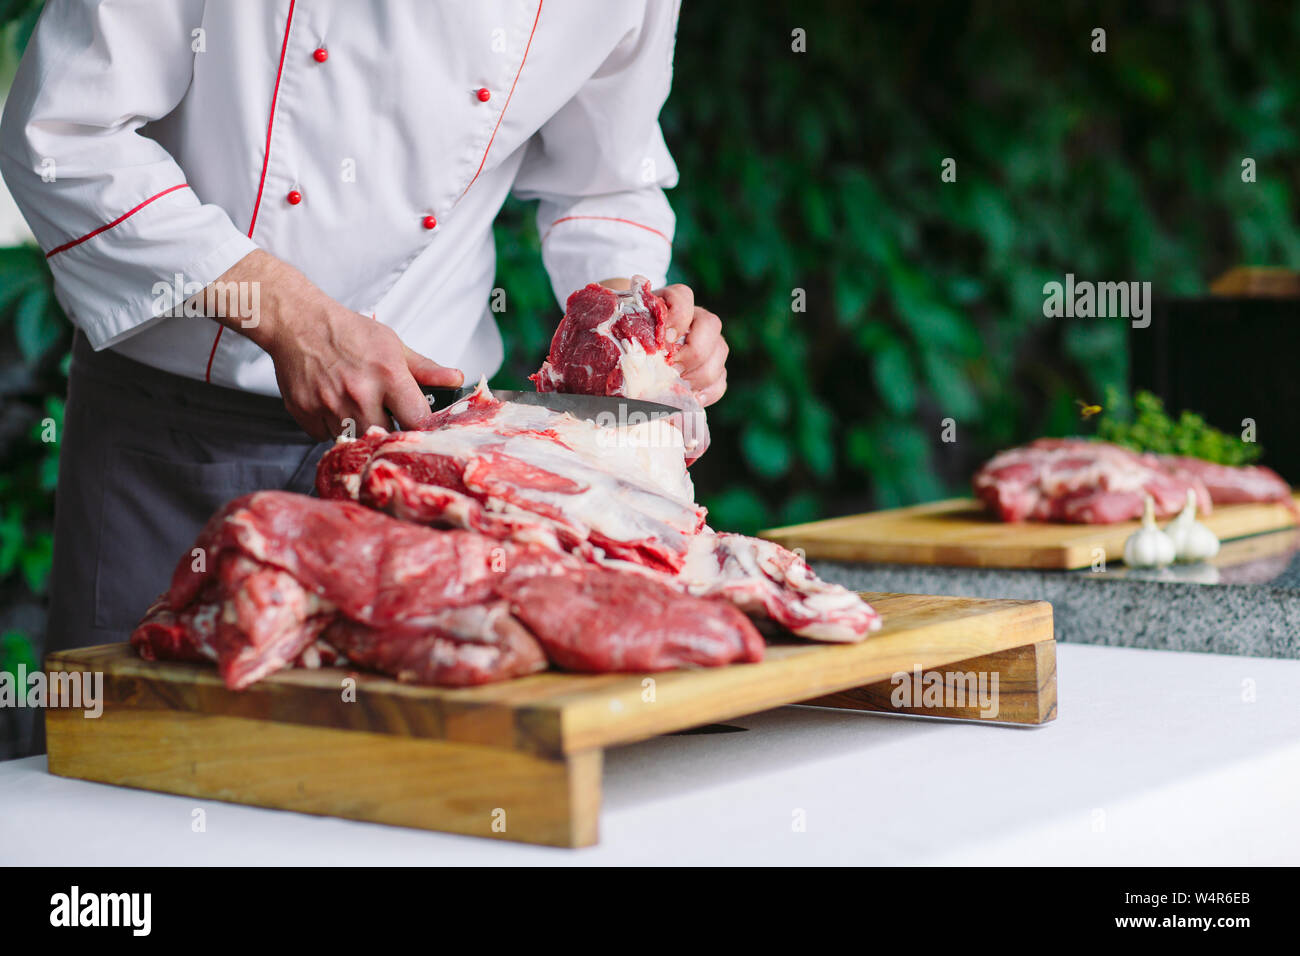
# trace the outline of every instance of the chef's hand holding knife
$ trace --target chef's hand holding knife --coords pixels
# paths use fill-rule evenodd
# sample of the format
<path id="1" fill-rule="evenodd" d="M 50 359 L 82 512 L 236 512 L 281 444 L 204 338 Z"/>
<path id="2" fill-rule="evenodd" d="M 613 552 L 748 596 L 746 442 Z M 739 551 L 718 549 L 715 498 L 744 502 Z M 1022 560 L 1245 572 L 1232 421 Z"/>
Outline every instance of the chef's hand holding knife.
<path id="1" fill-rule="evenodd" d="M 272 357 L 281 394 L 288 412 L 309 435 L 323 442 L 343 435 L 350 420 L 352 436 L 361 436 L 372 424 L 388 429 L 394 419 L 401 427 L 412 427 L 429 414 L 429 404 L 420 386 L 457 387 L 464 383 L 463 372 L 443 366 L 407 347 L 392 329 L 333 300 L 298 270 L 262 250 L 254 250 L 230 268 L 207 292 L 224 282 L 259 282 L 260 313 L 255 324 L 220 314 L 220 297 L 208 296 L 206 313 L 232 330 L 252 340 Z"/>

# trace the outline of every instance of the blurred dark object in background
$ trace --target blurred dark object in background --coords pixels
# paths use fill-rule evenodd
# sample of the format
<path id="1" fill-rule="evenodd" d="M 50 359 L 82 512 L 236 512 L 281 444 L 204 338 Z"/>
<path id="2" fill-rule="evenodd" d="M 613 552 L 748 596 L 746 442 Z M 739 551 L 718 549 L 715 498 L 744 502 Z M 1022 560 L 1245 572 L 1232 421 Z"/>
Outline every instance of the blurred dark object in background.
<path id="1" fill-rule="evenodd" d="M 1273 297 L 1203 297 L 1156 300 L 1150 327 L 1129 331 L 1132 390 L 1147 389 L 1162 397 L 1170 411 L 1189 409 L 1201 414 L 1211 425 L 1241 436 L 1246 418 L 1255 422 L 1255 439 L 1264 450 L 1260 463 L 1273 468 L 1294 485 L 1300 483 L 1300 298 Z"/>
<path id="2" fill-rule="evenodd" d="M 1212 282 L 1209 290 L 1211 295 L 1219 297 L 1266 298 L 1300 298 L 1300 273 L 1290 269 L 1274 267 L 1234 267 Z"/>

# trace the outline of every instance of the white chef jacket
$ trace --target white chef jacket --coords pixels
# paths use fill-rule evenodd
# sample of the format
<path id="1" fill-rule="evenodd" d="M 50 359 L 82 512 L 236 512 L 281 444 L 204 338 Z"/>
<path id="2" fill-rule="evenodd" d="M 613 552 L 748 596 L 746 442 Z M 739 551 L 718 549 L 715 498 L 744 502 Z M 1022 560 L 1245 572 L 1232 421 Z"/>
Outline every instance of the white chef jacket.
<path id="1" fill-rule="evenodd" d="M 0 128 L 0 168 L 53 270 L 59 302 L 92 344 L 174 373 L 265 394 L 278 394 L 271 359 L 253 343 L 207 319 L 171 314 L 187 283 L 207 284 L 256 247 L 292 263 L 335 300 L 392 327 L 410 347 L 473 378 L 496 370 L 503 350 L 489 305 L 495 269 L 492 223 L 508 193 L 537 200 L 543 260 L 558 300 L 591 281 L 637 273 L 665 282 L 675 219 L 663 193 L 677 176 L 657 118 L 669 90 L 678 0 L 48 0 L 19 69 Z"/>

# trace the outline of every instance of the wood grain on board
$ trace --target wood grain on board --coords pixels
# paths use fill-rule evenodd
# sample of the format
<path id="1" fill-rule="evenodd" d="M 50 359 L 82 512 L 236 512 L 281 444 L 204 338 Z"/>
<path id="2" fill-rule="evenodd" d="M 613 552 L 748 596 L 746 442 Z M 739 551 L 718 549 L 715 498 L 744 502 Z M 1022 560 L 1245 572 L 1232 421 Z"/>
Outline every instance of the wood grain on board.
<path id="1" fill-rule="evenodd" d="M 555 672 L 469 689 L 422 687 L 340 668 L 279 672 L 238 693 L 224 688 L 211 666 L 142 661 L 124 644 L 57 652 L 46 660 L 50 670 L 104 673 L 104 715 L 92 720 L 73 708 L 47 710 L 48 765 L 55 774 L 204 798 L 559 846 L 582 846 L 597 840 L 602 749 L 801 701 L 851 709 L 880 709 L 1006 722 L 1041 723 L 1055 716 L 1055 678 L 1051 606 L 1044 602 L 865 593 L 884 617 L 884 628 L 860 644 L 833 645 L 792 640 L 770 644 L 765 662 L 650 674 L 581 675 Z M 947 674 L 998 673 L 997 708 L 893 706 L 888 690 L 894 675 L 941 669 Z"/>

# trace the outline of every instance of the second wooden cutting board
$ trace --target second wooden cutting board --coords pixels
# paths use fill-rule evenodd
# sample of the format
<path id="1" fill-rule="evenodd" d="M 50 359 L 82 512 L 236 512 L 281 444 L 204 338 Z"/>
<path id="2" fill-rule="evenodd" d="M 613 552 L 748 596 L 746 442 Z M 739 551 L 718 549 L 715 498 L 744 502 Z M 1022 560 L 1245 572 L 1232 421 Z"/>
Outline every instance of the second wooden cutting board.
<path id="1" fill-rule="evenodd" d="M 1123 545 L 1140 523 L 1136 521 L 1110 525 L 1086 525 L 1040 522 L 1005 523 L 990 517 L 974 499 L 951 499 L 909 507 L 849 516 L 765 531 L 762 536 L 793 549 L 800 549 L 811 559 L 995 568 L 1078 569 L 1092 567 L 1101 554 L 1108 563 L 1122 561 Z M 1281 503 L 1252 503 L 1220 506 L 1202 520 L 1222 541 L 1295 526 L 1295 514 Z"/>

